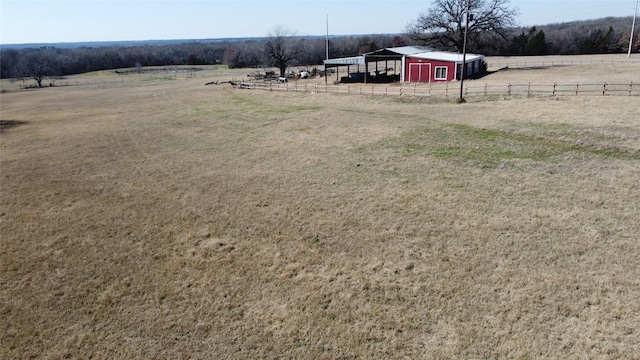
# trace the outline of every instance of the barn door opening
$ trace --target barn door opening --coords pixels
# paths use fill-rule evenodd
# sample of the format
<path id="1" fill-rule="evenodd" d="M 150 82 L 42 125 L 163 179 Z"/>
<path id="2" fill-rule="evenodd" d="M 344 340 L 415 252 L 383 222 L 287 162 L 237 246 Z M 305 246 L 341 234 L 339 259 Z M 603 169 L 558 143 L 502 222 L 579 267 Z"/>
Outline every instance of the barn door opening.
<path id="1" fill-rule="evenodd" d="M 431 72 L 431 63 L 410 63 L 409 66 L 409 82 L 428 83 L 432 79 Z"/>

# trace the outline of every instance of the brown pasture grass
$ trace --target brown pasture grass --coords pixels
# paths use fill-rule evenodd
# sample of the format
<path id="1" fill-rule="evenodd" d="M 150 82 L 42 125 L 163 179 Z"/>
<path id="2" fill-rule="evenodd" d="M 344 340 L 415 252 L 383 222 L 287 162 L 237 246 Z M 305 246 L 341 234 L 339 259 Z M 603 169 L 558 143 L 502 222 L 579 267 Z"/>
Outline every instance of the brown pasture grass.
<path id="1" fill-rule="evenodd" d="M 270 92 L 233 89 L 228 85 L 204 86 L 205 82 L 237 75 L 211 71 L 192 79 L 151 78 L 3 93 L 0 99 L 2 121 L 12 121 L 0 134 L 0 358 L 345 358 L 483 359 L 488 358 L 637 358 L 640 353 L 640 122 L 638 97 L 476 97 L 461 105 L 445 100 Z"/>
<path id="2" fill-rule="evenodd" d="M 631 58 L 621 54 L 614 55 L 566 56 L 497 58 L 490 57 L 486 60 L 490 64 L 514 64 L 510 68 L 500 70 L 500 66 L 488 69 L 496 72 L 482 79 L 473 80 L 477 82 L 493 84 L 516 83 L 525 84 L 529 82 L 535 84 L 564 84 L 615 83 L 628 84 L 632 82 L 636 84 L 640 83 L 640 74 L 638 70 L 640 66 L 640 58 L 636 55 Z M 554 66 L 548 65 L 555 62 Z"/>

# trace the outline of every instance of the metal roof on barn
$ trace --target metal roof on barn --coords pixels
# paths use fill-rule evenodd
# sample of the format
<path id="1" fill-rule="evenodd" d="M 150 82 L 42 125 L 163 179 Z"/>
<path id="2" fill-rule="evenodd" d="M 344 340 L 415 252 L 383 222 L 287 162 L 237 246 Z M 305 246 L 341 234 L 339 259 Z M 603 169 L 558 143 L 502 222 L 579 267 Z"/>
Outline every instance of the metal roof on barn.
<path id="1" fill-rule="evenodd" d="M 401 47 L 383 48 L 360 56 L 340 58 L 324 60 L 325 66 L 333 67 L 351 65 L 363 65 L 372 62 L 390 60 L 401 60 L 405 57 L 417 58 L 421 59 L 438 61 L 453 62 L 461 64 L 463 55 L 459 53 L 445 52 L 432 48 L 420 46 L 403 46 Z M 466 53 L 466 62 L 471 62 L 483 59 L 484 55 Z"/>
<path id="2" fill-rule="evenodd" d="M 432 60 L 450 62 L 455 62 L 461 64 L 463 60 L 463 54 L 457 53 L 446 52 L 438 51 L 432 51 L 410 55 L 409 57 L 423 59 L 428 60 Z M 466 53 L 465 62 L 472 62 L 483 59 L 485 57 L 482 55 Z"/>
<path id="3" fill-rule="evenodd" d="M 402 55 L 407 56 L 419 53 L 427 52 L 432 51 L 436 51 L 436 49 L 427 47 L 419 46 L 404 46 L 400 47 L 385 48 L 381 49 L 365 54 L 367 56 L 386 56 L 384 55 L 393 56 Z"/>
<path id="4" fill-rule="evenodd" d="M 324 60 L 324 65 L 327 66 L 336 66 L 357 65 L 361 65 L 365 64 L 365 57 L 363 56 L 358 56 L 354 57 L 351 57 L 339 58 Z"/>

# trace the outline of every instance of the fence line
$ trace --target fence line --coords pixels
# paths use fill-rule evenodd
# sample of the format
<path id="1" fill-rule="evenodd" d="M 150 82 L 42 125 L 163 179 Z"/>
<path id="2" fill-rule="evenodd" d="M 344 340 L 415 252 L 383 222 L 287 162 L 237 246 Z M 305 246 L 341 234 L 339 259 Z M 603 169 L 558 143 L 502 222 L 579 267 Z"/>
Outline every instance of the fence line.
<path id="1" fill-rule="evenodd" d="M 575 60 L 557 59 L 553 60 L 549 59 L 545 60 L 522 61 L 516 60 L 501 59 L 499 60 L 487 60 L 488 67 L 492 69 L 509 68 L 518 68 L 541 67 L 548 67 L 572 65 L 587 64 L 640 64 L 639 59 L 628 59 L 624 60 L 620 59 L 614 59 L 608 60 L 604 59 L 598 60 Z"/>
<path id="2" fill-rule="evenodd" d="M 353 95 L 427 97 L 458 97 L 460 88 L 459 83 L 415 84 L 404 85 L 364 84 L 336 84 L 332 85 L 314 84 L 302 81 L 279 83 L 272 82 L 266 83 L 244 82 L 240 84 L 240 88 L 272 91 L 318 93 L 327 93 Z M 540 84 L 527 83 L 523 84 L 473 84 L 465 86 L 463 92 L 465 96 L 476 96 L 499 95 L 509 96 L 516 95 L 524 95 L 528 97 L 537 95 L 564 96 L 640 96 L 640 84 L 632 83 L 608 83 L 583 83 L 561 84 L 556 83 Z"/>

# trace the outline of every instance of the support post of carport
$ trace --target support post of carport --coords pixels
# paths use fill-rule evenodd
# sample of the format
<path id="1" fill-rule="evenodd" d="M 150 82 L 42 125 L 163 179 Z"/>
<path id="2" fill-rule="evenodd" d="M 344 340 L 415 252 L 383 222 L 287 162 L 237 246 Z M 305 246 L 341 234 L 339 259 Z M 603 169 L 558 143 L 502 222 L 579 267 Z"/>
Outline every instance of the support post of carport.
<path id="1" fill-rule="evenodd" d="M 369 72 L 367 58 L 366 60 L 366 55 L 363 55 L 365 66 L 364 83 L 367 84 L 367 80 Z"/>
<path id="2" fill-rule="evenodd" d="M 329 86 L 328 85 L 328 74 L 329 74 L 327 65 L 325 62 L 324 71 L 325 83 L 325 87 Z"/>

